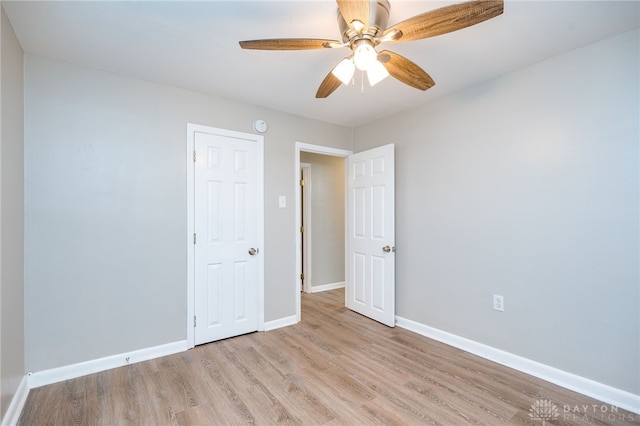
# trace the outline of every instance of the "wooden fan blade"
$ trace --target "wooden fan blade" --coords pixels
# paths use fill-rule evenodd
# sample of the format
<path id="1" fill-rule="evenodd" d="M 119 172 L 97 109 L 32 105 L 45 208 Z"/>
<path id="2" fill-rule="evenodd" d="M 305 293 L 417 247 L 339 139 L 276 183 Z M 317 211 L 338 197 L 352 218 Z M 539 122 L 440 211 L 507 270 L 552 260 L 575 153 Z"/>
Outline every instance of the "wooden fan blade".
<path id="1" fill-rule="evenodd" d="M 318 89 L 316 94 L 316 98 L 326 98 L 338 88 L 342 83 L 338 78 L 333 75 L 333 68 L 325 78 L 320 85 Z"/>
<path id="2" fill-rule="evenodd" d="M 469 2 L 448 6 L 421 14 L 408 19 L 388 28 L 385 32 L 383 36 L 395 31 L 400 31 L 403 36 L 391 41 L 403 42 L 427 38 L 448 33 L 471 26 L 495 17 L 503 13 L 504 4 L 502 0 L 477 0 Z"/>
<path id="3" fill-rule="evenodd" d="M 240 41 L 239 44 L 244 49 L 271 50 L 307 50 L 327 48 L 335 47 L 342 44 L 339 41 L 323 39 L 264 39 L 260 40 L 256 40 Z"/>
<path id="4" fill-rule="evenodd" d="M 406 58 L 400 55 L 390 51 L 385 50 L 380 52 L 378 57 L 391 76 L 410 86 L 424 91 L 434 86 L 436 84 L 431 77 L 421 68 L 413 62 Z"/>
<path id="5" fill-rule="evenodd" d="M 370 8 L 370 0 L 337 0 L 338 7 L 342 16 L 347 24 L 351 27 L 351 23 L 355 20 L 359 21 L 363 24 L 365 29 L 369 26 Z"/>

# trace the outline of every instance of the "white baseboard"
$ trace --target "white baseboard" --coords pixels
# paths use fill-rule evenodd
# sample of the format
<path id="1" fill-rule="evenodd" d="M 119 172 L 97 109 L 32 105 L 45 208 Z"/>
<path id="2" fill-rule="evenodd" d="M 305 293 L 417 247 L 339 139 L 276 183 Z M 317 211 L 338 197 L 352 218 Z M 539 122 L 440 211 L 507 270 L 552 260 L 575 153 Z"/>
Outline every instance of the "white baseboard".
<path id="1" fill-rule="evenodd" d="M 17 389 L 8 407 L 7 411 L 2 419 L 1 426 L 13 426 L 17 425 L 21 413 L 27 398 L 29 391 L 27 376 L 24 376 L 19 384 Z"/>
<path id="2" fill-rule="evenodd" d="M 188 349 L 187 340 L 157 346 L 134 351 L 106 357 L 80 363 L 47 370 L 27 374 L 29 389 L 34 388 L 95 373 L 122 366 L 152 359 L 181 352 Z"/>
<path id="3" fill-rule="evenodd" d="M 272 321 L 267 322 L 263 325 L 265 326 L 264 331 L 269 331 L 295 324 L 298 322 L 296 315 L 291 316 L 282 318 Z"/>
<path id="4" fill-rule="evenodd" d="M 326 291 L 336 289 L 343 288 L 345 287 L 345 283 L 344 281 L 342 282 L 338 282 L 315 286 L 310 286 L 310 290 L 309 291 L 310 293 L 314 293 Z"/>
<path id="5" fill-rule="evenodd" d="M 396 325 L 426 337 L 430 338 L 503 365 L 574 391 L 640 415 L 640 396 L 556 368 L 498 349 L 401 317 L 396 317 Z"/>

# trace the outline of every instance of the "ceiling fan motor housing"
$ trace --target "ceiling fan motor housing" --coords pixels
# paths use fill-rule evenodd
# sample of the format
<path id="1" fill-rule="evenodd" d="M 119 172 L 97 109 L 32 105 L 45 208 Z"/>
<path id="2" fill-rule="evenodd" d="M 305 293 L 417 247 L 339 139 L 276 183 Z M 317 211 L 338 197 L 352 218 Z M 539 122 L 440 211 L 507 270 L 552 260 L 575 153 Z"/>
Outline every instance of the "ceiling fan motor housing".
<path id="1" fill-rule="evenodd" d="M 361 35 L 353 29 L 345 20 L 339 10 L 337 18 L 340 31 L 343 42 L 347 43 L 358 37 L 368 36 L 372 39 L 381 35 L 387 27 L 389 17 L 390 7 L 388 0 L 371 0 L 369 23 L 368 28 L 363 28 Z"/>

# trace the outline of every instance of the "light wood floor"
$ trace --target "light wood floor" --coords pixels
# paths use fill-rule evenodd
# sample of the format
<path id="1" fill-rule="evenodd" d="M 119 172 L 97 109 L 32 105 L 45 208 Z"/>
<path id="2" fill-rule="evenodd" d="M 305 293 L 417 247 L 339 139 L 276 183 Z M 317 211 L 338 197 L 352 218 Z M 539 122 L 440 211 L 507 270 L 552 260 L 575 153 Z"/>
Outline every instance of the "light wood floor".
<path id="1" fill-rule="evenodd" d="M 31 390 L 20 419 L 20 425 L 211 425 L 241 424 L 352 425 L 385 424 L 403 425 L 424 424 L 460 425 L 471 424 L 519 424 L 542 425 L 544 417 L 547 425 L 587 424 L 610 425 L 640 424 L 640 416 L 622 410 L 612 413 L 610 406 L 399 328 L 388 328 L 344 308 L 344 290 L 333 291 L 303 296 L 303 318 L 301 323 L 269 332 L 255 333 L 197 347 L 182 353 L 111 370 Z M 541 399 L 556 404 L 558 417 L 552 420 L 548 416 L 530 417 L 532 405 Z M 572 406 L 572 412 L 566 414 L 564 406 Z"/>

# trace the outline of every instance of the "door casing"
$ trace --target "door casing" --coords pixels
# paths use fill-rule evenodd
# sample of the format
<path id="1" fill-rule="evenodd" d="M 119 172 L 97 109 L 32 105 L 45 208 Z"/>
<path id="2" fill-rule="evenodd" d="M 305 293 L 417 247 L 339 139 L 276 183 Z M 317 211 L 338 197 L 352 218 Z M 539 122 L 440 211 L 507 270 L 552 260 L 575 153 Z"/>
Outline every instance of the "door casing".
<path id="1" fill-rule="evenodd" d="M 299 189 L 302 194 L 301 204 L 302 208 L 301 214 L 302 219 L 301 224 L 304 228 L 301 236 L 302 240 L 301 244 L 302 262 L 301 260 L 303 278 L 302 281 L 302 292 L 310 292 L 310 283 L 312 279 L 312 220 L 311 203 L 310 199 L 312 194 L 311 167 L 310 163 L 301 163 L 301 180 L 304 180 L 304 184 Z"/>
<path id="2" fill-rule="evenodd" d="M 259 164 L 257 198 L 258 233 L 257 244 L 263 254 L 264 239 L 264 137 L 260 135 L 239 132 L 195 124 L 187 123 L 187 147 L 186 152 L 187 174 L 187 233 L 186 237 L 187 249 L 187 304 L 186 308 L 187 344 L 188 348 L 193 348 L 195 344 L 194 318 L 195 312 L 195 247 L 194 243 L 195 225 L 195 184 L 194 177 L 195 171 L 194 158 L 196 133 L 205 133 L 229 137 L 234 137 L 256 141 L 258 148 Z M 258 263 L 258 331 L 264 331 L 264 256 L 257 257 Z"/>

